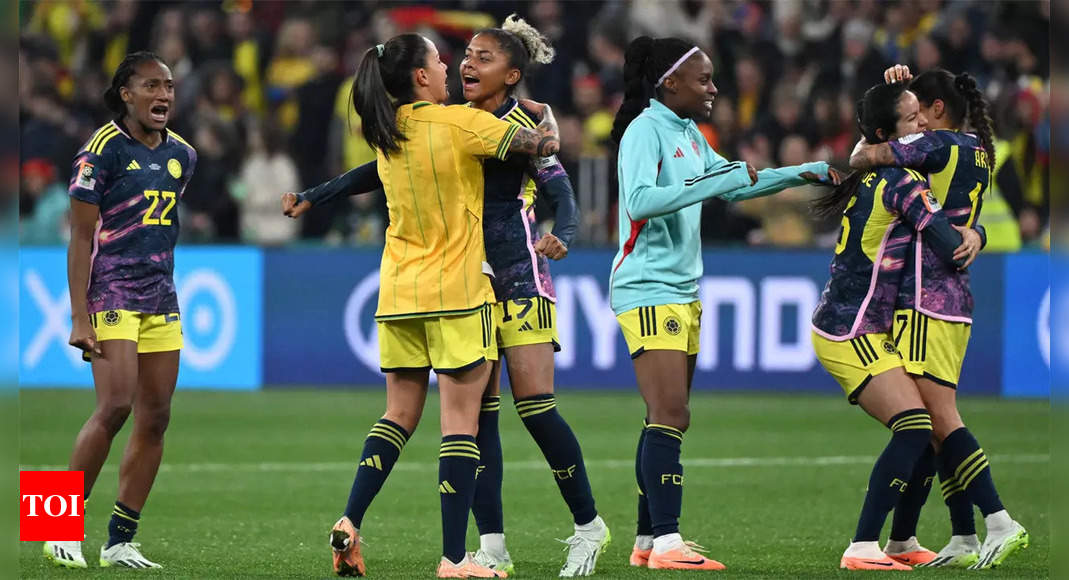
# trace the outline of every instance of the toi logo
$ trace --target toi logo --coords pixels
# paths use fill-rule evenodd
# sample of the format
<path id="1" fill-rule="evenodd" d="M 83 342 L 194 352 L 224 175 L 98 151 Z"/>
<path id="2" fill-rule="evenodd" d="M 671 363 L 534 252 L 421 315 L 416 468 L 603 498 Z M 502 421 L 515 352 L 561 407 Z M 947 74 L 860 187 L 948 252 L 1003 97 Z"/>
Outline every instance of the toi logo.
<path id="1" fill-rule="evenodd" d="M 83 508 L 84 474 L 80 471 L 20 471 L 20 541 L 82 541 L 84 537 L 84 515 Z"/>

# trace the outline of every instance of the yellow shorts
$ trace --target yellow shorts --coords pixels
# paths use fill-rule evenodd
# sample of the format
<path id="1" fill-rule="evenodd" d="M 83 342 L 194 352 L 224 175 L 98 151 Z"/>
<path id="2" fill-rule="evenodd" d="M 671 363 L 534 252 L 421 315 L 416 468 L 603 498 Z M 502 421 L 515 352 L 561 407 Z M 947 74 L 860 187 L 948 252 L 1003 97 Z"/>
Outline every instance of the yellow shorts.
<path id="1" fill-rule="evenodd" d="M 849 340 L 833 341 L 813 332 L 812 341 L 816 356 L 824 368 L 841 385 L 851 404 L 857 404 L 857 399 L 871 378 L 894 368 L 903 366 L 903 360 L 896 348 L 889 333 L 865 334 Z"/>
<path id="2" fill-rule="evenodd" d="M 128 340 L 137 342 L 137 353 L 146 353 L 179 350 L 183 347 L 183 337 L 179 313 L 159 314 L 149 314 L 125 310 L 109 310 L 96 313 L 90 315 L 90 321 L 93 327 L 98 341 L 115 340 Z"/>
<path id="3" fill-rule="evenodd" d="M 700 322 L 702 310 L 700 302 L 696 301 L 688 304 L 670 304 L 635 308 L 616 316 L 621 327 L 632 359 L 636 358 L 647 350 L 674 350 L 683 351 L 690 355 L 696 355 L 699 350 L 699 340 Z"/>
<path id="4" fill-rule="evenodd" d="M 555 351 L 560 352 L 560 348 L 556 325 L 556 310 L 553 302 L 543 297 L 532 297 L 499 302 L 493 305 L 495 322 L 497 323 L 497 340 L 499 349 L 533 344 L 552 343 Z"/>
<path id="5" fill-rule="evenodd" d="M 901 353 L 906 371 L 911 374 L 925 377 L 950 388 L 956 388 L 971 333 L 971 325 L 967 323 L 946 321 L 933 318 L 914 310 L 896 310 L 895 315 L 894 341 Z"/>
<path id="6" fill-rule="evenodd" d="M 455 373 L 473 368 L 488 360 L 497 360 L 498 356 L 495 338 L 496 334 L 491 305 L 487 305 L 471 313 L 449 316 L 422 317 L 381 321 L 377 322 L 380 353 L 380 363 L 382 372 L 416 371 L 433 369 L 438 373 Z"/>

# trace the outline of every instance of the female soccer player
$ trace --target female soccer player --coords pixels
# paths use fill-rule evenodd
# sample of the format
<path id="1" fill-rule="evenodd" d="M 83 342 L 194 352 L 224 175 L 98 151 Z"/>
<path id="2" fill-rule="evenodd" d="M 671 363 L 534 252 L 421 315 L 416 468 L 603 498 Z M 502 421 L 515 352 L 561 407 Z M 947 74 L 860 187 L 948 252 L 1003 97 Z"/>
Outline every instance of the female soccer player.
<path id="1" fill-rule="evenodd" d="M 895 512 L 887 554 L 903 563 L 942 567 L 972 567 L 978 569 L 996 566 L 1030 542 L 1026 529 L 1011 518 L 999 499 L 985 454 L 962 420 L 956 406 L 956 389 L 971 330 L 973 301 L 968 271 L 951 268 L 936 258 L 928 244 L 919 236 L 914 251 L 909 251 L 895 315 L 897 346 L 906 357 L 905 369 L 914 378 L 932 419 L 935 448 L 929 450 L 918 464 L 909 488 Z M 977 224 L 995 155 L 987 104 L 974 79 L 966 73 L 956 76 L 942 69 L 929 70 L 913 78 L 907 66 L 898 65 L 885 71 L 886 82 L 909 82 L 910 91 L 916 94 L 930 131 L 879 144 L 860 143 L 851 159 L 851 166 L 867 168 L 877 165 L 907 166 L 927 174 L 935 196 L 954 225 L 965 235 L 969 251 L 966 267 L 983 245 L 983 229 Z M 949 543 L 937 554 L 920 546 L 916 539 L 916 525 L 938 465 L 944 499 L 950 511 L 953 535 Z M 989 532 L 982 546 L 976 535 L 972 504 L 979 506 Z M 965 133 L 966 121 L 977 134 Z"/>
<path id="2" fill-rule="evenodd" d="M 499 347 L 505 351 L 517 413 L 547 458 L 557 484 L 573 515 L 576 533 L 565 541 L 570 548 L 561 575 L 567 577 L 593 574 L 598 556 L 610 540 L 608 528 L 597 514 L 579 445 L 567 422 L 558 413 L 553 392 L 553 351 L 559 350 L 555 325 L 555 297 L 546 258 L 559 259 L 565 257 L 576 228 L 577 214 L 570 181 L 556 158 L 538 158 L 520 155 L 505 160 L 487 159 L 483 167 L 485 185 L 484 234 L 496 300 L 494 311 Z M 461 66 L 464 94 L 472 107 L 493 113 L 497 117 L 529 128 L 535 126 L 541 105 L 512 97 L 532 62 L 546 64 L 553 59 L 553 49 L 536 29 L 512 15 L 498 28 L 480 31 L 471 39 Z M 502 503 L 502 454 L 498 429 L 500 364 L 495 362 L 480 413 L 477 441 L 481 457 L 473 507 L 480 534 L 480 549 L 475 555 L 475 562 L 510 573 L 515 569 L 504 543 Z M 374 162 L 303 193 L 284 195 L 283 206 L 288 215 L 298 216 L 312 206 L 345 193 L 353 194 L 376 190 L 381 187 Z M 553 233 L 540 236 L 533 215 L 536 185 L 556 211 Z"/>
<path id="3" fill-rule="evenodd" d="M 68 275 L 72 317 L 70 344 L 84 351 L 84 357 L 91 362 L 97 401 L 95 410 L 77 436 L 68 469 L 84 472 L 84 497 L 88 499 L 115 436 L 133 410 L 133 429 L 120 466 L 118 495 L 108 527 L 108 539 L 100 550 L 99 565 L 138 568 L 160 568 L 143 556 L 133 540 L 144 505 L 161 462 L 164 433 L 169 422 L 171 399 L 176 385 L 182 337 L 178 303 L 173 278 L 173 253 L 179 231 L 178 213 L 174 210 L 194 170 L 197 154 L 187 142 L 166 128 L 174 101 L 174 83 L 170 69 L 157 55 L 141 51 L 124 57 L 103 99 L 116 118 L 95 132 L 75 158 L 69 189 L 71 200 L 71 236 L 68 255 Z M 62 566 L 86 568 L 80 542 L 45 542 L 44 555 Z"/>
<path id="4" fill-rule="evenodd" d="M 689 424 L 688 398 L 698 349 L 700 308 L 697 282 L 702 274 L 700 243 L 701 201 L 715 197 L 734 201 L 766 195 L 811 181 L 838 183 L 838 175 L 822 162 L 757 172 L 745 162 L 728 162 L 710 148 L 692 119 L 709 119 L 716 90 L 710 58 L 694 45 L 681 39 L 640 37 L 631 42 L 625 54 L 625 100 L 615 118 L 612 136 L 619 145 L 618 170 L 620 189 L 620 249 L 614 261 L 610 280 L 611 304 L 620 324 L 633 359 L 639 388 L 647 407 L 646 424 L 639 441 L 635 468 L 640 492 L 637 536 L 631 559 L 632 565 L 661 569 L 717 570 L 725 566 L 695 552 L 695 544 L 681 540 L 678 524 L 682 500 L 682 467 L 679 462 L 681 442 Z"/>
<path id="5" fill-rule="evenodd" d="M 950 225 L 920 173 L 910 170 L 887 167 L 865 173 L 855 173 L 816 205 L 818 213 L 829 216 L 843 212 L 842 229 L 831 267 L 831 276 L 813 316 L 812 344 L 823 367 L 841 384 L 851 404 L 857 404 L 892 431 L 892 437 L 873 467 L 854 539 L 841 557 L 840 568 L 855 570 L 907 570 L 911 567 L 890 558 L 879 549 L 878 539 L 886 517 L 905 492 L 917 461 L 928 448 L 933 424 L 914 381 L 906 373 L 891 331 L 895 304 L 906 256 L 915 236 L 923 235 L 938 259 L 959 268 L 965 259 L 955 261 L 954 254 L 963 239 Z M 869 142 L 880 142 L 917 132 L 927 124 L 915 96 L 901 85 L 879 85 L 868 90 L 858 106 L 859 129 Z"/>
<path id="6" fill-rule="evenodd" d="M 368 436 L 346 510 L 330 534 L 337 575 L 364 575 L 365 567 L 360 553 L 358 526 L 419 420 L 427 393 L 429 369 L 440 375 L 442 444 L 439 461 L 439 487 L 442 511 L 443 555 L 436 574 L 441 578 L 504 577 L 508 574 L 477 564 L 465 550 L 465 536 L 480 452 L 474 437 L 478 430 L 480 399 L 492 369 L 486 362 L 498 359 L 492 310 L 493 295 L 483 241 L 482 224 L 484 190 L 482 160 L 495 157 L 503 161 L 510 152 L 550 156 L 560 147 L 551 111 L 543 110 L 543 122 L 534 128 L 521 127 L 467 106 L 441 106 L 447 99 L 446 70 L 433 43 L 418 34 L 403 34 L 369 50 L 364 56 L 354 81 L 353 99 L 366 141 L 377 150 L 377 171 L 387 197 L 391 217 L 382 262 L 377 320 L 382 371 L 387 375 L 387 411 Z"/>

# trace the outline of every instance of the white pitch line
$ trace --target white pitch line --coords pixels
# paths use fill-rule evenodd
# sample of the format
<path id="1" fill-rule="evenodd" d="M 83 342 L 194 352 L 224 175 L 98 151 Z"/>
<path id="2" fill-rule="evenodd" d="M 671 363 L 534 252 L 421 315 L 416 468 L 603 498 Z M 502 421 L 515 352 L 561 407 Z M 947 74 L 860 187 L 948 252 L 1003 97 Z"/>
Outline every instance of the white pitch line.
<path id="1" fill-rule="evenodd" d="M 240 472 L 277 473 L 326 472 L 353 472 L 356 468 L 356 460 L 352 462 L 220 463 L 165 463 L 160 466 L 160 472 L 181 473 L 217 473 Z M 876 458 L 872 456 L 832 456 L 798 457 L 787 457 L 686 458 L 681 462 L 688 468 L 721 467 L 817 467 L 872 464 Z M 1049 454 L 1019 454 L 1015 455 L 992 455 L 988 457 L 992 463 L 1027 464 L 1049 463 Z M 586 460 L 586 466 L 591 469 L 634 469 L 634 459 L 621 460 Z M 399 471 L 431 471 L 439 469 L 437 462 L 407 462 L 402 459 L 393 469 Z M 545 461 L 504 461 L 503 470 L 546 470 Z M 19 470 L 34 471 L 66 470 L 65 465 L 22 465 Z M 102 472 L 117 472 L 118 466 L 110 464 L 104 466 Z"/>

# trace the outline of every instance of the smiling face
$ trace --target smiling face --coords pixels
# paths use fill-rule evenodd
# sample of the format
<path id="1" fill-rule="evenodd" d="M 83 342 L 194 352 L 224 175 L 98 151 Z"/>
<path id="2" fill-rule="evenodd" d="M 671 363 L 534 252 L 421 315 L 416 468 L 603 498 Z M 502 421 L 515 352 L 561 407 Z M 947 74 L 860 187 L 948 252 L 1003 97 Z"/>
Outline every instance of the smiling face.
<path id="1" fill-rule="evenodd" d="M 699 50 L 681 64 L 664 82 L 666 104 L 681 116 L 698 120 L 707 120 L 711 118 L 715 98 L 719 91 L 712 80 L 713 68 L 710 58 L 703 52 Z M 670 96 L 671 103 L 668 102 Z"/>
<path id="2" fill-rule="evenodd" d="M 161 131 L 166 127 L 174 101 L 174 82 L 170 69 L 165 65 L 155 60 L 148 60 L 137 65 L 134 73 L 120 90 L 120 95 L 127 108 L 127 115 L 147 130 Z"/>
<path id="3" fill-rule="evenodd" d="M 895 139 L 903 136 L 921 132 L 927 127 L 927 120 L 920 108 L 920 104 L 916 96 L 913 92 L 907 90 L 902 93 L 897 102 L 896 107 L 897 120 L 894 134 L 888 136 L 888 139 Z"/>
<path id="4" fill-rule="evenodd" d="M 472 38 L 465 51 L 465 56 L 460 66 L 464 99 L 474 103 L 478 103 L 499 95 L 520 81 L 521 73 L 519 69 L 511 66 L 509 54 L 502 49 L 498 40 L 488 34 L 479 34 Z"/>

